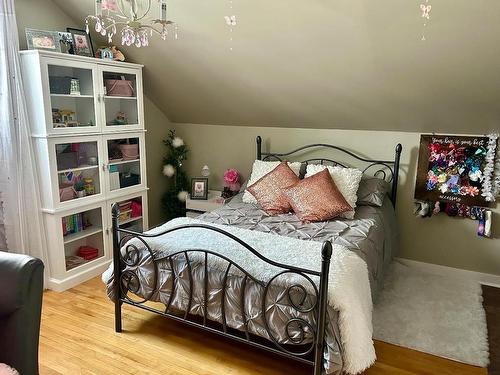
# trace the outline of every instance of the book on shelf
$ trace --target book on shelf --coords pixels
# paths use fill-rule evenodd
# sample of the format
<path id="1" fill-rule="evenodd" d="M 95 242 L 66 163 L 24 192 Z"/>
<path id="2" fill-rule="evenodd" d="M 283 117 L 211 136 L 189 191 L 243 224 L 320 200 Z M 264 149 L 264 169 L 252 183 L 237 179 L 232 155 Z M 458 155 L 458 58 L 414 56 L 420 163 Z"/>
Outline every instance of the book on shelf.
<path id="1" fill-rule="evenodd" d="M 83 213 L 79 213 L 77 214 L 73 214 L 62 218 L 62 224 L 63 236 L 65 236 L 83 231 L 91 225 L 86 219 L 86 215 Z"/>

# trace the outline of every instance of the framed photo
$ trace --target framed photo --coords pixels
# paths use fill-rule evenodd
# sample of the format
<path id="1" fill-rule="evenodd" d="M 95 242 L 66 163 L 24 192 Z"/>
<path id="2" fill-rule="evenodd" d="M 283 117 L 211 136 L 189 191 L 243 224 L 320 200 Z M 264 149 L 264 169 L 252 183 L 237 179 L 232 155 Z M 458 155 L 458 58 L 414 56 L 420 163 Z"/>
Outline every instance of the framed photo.
<path id="1" fill-rule="evenodd" d="M 67 32 L 69 32 L 72 34 L 73 44 L 73 50 L 75 55 L 85 56 L 90 57 L 94 57 L 93 48 L 91 40 L 89 33 L 88 35 L 85 30 L 75 29 L 71 28 L 67 28 Z"/>
<path id="2" fill-rule="evenodd" d="M 56 52 L 61 52 L 58 32 L 49 31 L 41 30 L 27 28 L 25 29 L 28 49 L 35 49 L 46 50 Z"/>
<path id="3" fill-rule="evenodd" d="M 71 33 L 69 32 L 58 32 L 59 41 L 60 47 L 62 53 L 70 54 L 74 54 L 73 43 L 73 37 Z"/>
<path id="4" fill-rule="evenodd" d="M 192 178 L 191 181 L 191 190 L 190 199 L 195 200 L 207 200 L 208 198 L 208 178 Z"/>

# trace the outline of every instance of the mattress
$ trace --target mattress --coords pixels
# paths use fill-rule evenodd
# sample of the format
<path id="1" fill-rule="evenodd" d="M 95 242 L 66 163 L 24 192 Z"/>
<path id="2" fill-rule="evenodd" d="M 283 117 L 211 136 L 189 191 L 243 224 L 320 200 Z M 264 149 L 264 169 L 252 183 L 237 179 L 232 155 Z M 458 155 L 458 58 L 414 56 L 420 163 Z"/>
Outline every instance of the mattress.
<path id="1" fill-rule="evenodd" d="M 340 244 L 359 255 L 367 265 L 372 294 L 374 299 L 382 283 L 384 271 L 397 249 L 397 234 L 394 211 L 388 198 L 381 207 L 363 206 L 357 207 L 354 220 L 334 220 L 326 222 L 303 224 L 292 214 L 273 216 L 267 215 L 258 205 L 243 203 L 238 195 L 231 202 L 212 212 L 202 215 L 197 219 L 210 223 L 226 225 L 308 241 L 322 242 L 328 240 L 335 244 Z M 227 280 L 225 312 L 227 326 L 270 340 L 276 340 L 280 345 L 293 344 L 293 340 L 301 335 L 300 329 L 291 326 L 288 333 L 283 328 L 291 318 L 297 317 L 297 311 L 287 300 L 286 292 L 283 288 L 273 287 L 268 291 L 268 297 L 271 301 L 267 329 L 263 319 L 260 303 L 263 291 L 261 286 L 241 275 L 233 274 Z M 172 263 L 160 260 L 157 264 L 160 269 L 166 272 L 160 272 L 157 291 L 153 290 L 151 258 L 143 251 L 136 272 L 141 280 L 137 295 L 142 297 L 151 296 L 151 300 L 167 304 L 171 301 L 170 308 L 179 313 L 189 310 L 191 314 L 203 316 L 204 267 L 195 258 L 188 263 L 183 256 L 176 256 Z M 343 373 L 344 367 L 342 340 L 338 323 L 338 312 L 330 306 L 327 311 L 328 321 L 326 327 L 324 361 L 325 373 L 337 375 Z M 224 281 L 224 272 L 210 269 L 207 311 L 207 318 L 212 321 L 222 323 L 221 292 Z M 172 300 L 169 295 L 172 288 L 172 266 L 178 278 L 178 283 Z M 194 289 L 193 303 L 189 306 L 188 302 L 191 281 Z M 315 318 L 312 313 L 298 315 L 306 320 L 313 322 Z M 248 317 L 247 326 L 242 326 L 242 307 Z M 112 297 L 112 277 L 106 280 L 108 287 L 108 294 Z M 245 301 L 240 301 L 241 289 L 245 287 Z M 190 281 L 188 268 L 192 270 L 193 277 Z M 269 337 L 269 329 L 273 333 L 273 337 Z M 305 344 L 308 338 L 306 333 Z"/>

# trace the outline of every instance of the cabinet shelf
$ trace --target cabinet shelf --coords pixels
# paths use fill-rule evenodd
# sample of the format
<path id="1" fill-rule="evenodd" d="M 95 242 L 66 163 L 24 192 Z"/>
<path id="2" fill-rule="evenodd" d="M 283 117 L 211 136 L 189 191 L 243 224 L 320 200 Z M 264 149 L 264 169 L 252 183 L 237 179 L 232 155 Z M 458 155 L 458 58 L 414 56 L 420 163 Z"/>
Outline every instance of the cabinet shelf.
<path id="1" fill-rule="evenodd" d="M 64 236 L 64 244 L 66 244 L 85 238 L 102 232 L 102 227 L 92 227 L 85 229 L 82 231 Z"/>
<path id="2" fill-rule="evenodd" d="M 93 165 L 89 166 L 79 167 L 62 170 L 58 170 L 57 174 L 61 174 L 65 173 L 82 171 L 86 170 L 95 169 L 99 167 L 98 165 Z"/>
<path id="3" fill-rule="evenodd" d="M 81 261 L 77 263 L 71 265 L 67 265 L 66 268 L 67 271 L 73 270 L 80 267 L 92 262 L 93 262 L 102 258 L 104 256 L 97 256 L 99 257 L 89 260 L 84 260 L 83 258 L 77 257 L 79 259 L 81 259 Z M 76 258 L 75 256 L 71 256 L 73 257 L 67 257 L 66 259 L 66 263 L 68 260 L 68 258 Z"/>
<path id="4" fill-rule="evenodd" d="M 140 162 L 140 158 L 135 159 L 125 160 L 109 162 L 109 164 L 110 166 L 115 165 L 125 164 L 129 163 Z"/>
<path id="5" fill-rule="evenodd" d="M 94 96 L 92 95 L 80 95 L 62 94 L 52 94 L 51 92 L 50 96 L 52 97 L 56 97 L 73 98 L 94 98 Z"/>
<path id="6" fill-rule="evenodd" d="M 106 95 L 105 98 L 106 99 L 122 99 L 135 100 L 138 98 L 134 96 L 133 97 L 125 96 L 110 96 Z"/>
<path id="7" fill-rule="evenodd" d="M 136 217 L 132 217 L 128 219 L 121 221 L 119 221 L 119 224 L 120 226 L 123 225 L 136 221 L 141 220 L 142 218 L 142 216 L 138 216 Z"/>

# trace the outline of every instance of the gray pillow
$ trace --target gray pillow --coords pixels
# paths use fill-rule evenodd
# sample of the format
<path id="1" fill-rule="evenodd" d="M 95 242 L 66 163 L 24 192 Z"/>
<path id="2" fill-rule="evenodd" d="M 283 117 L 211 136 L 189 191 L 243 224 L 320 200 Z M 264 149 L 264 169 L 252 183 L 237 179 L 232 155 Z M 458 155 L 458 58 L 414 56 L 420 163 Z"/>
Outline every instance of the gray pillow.
<path id="1" fill-rule="evenodd" d="M 369 206 L 381 207 L 383 203 L 385 196 L 390 190 L 390 184 L 384 180 L 375 177 L 363 176 L 359 185 L 357 193 L 357 200 L 356 204 L 362 206 L 362 205 Z"/>

